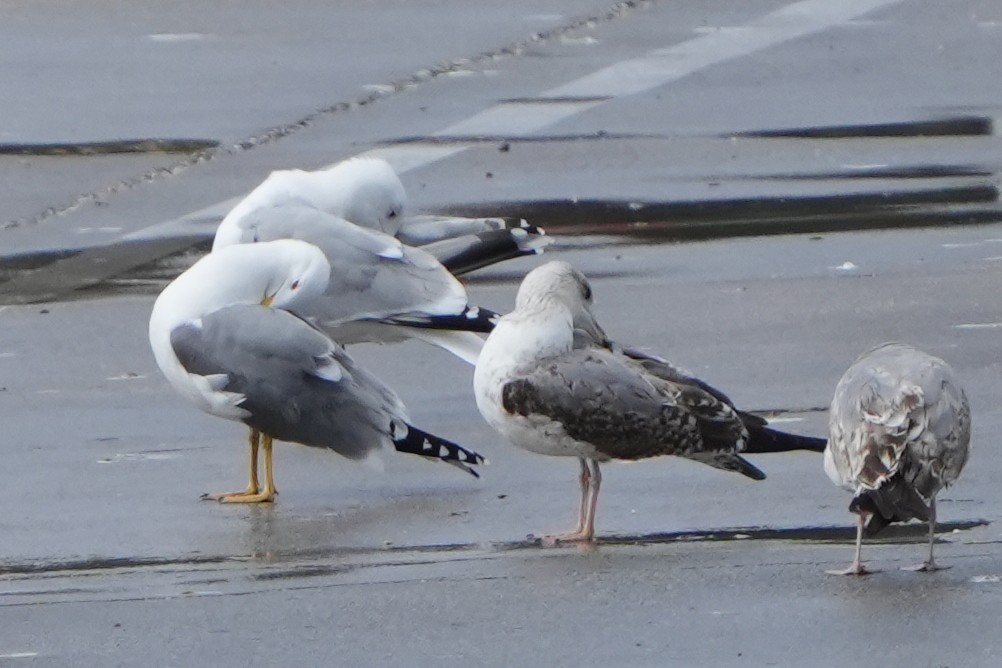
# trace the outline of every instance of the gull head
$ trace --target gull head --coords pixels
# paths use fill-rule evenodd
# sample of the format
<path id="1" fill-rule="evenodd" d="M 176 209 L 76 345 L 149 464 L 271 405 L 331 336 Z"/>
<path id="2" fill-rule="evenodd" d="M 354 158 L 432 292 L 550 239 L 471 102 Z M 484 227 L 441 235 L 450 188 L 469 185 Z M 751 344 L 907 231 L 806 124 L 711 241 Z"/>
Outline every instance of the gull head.
<path id="1" fill-rule="evenodd" d="M 166 289 L 162 295 L 173 294 L 171 300 L 190 305 L 185 310 L 196 312 L 190 315 L 199 316 L 225 306 L 257 304 L 285 309 L 311 300 L 323 294 L 328 284 L 330 266 L 322 251 L 314 245 L 299 240 L 283 239 L 268 242 L 227 246 L 211 253 L 201 259 Z"/>
<path id="2" fill-rule="evenodd" d="M 531 271 L 524 279 L 519 289 L 516 299 L 516 311 L 521 311 L 560 307 L 566 308 L 572 315 L 576 338 L 584 337 L 591 345 L 606 345 L 608 340 L 604 331 L 598 323 L 592 311 L 593 293 L 590 283 L 582 273 L 567 262 L 559 261 L 551 261 Z"/>
<path id="3" fill-rule="evenodd" d="M 238 246 L 233 248 L 253 248 L 271 255 L 274 269 L 270 274 L 270 279 L 265 288 L 261 303 L 277 308 L 289 308 L 295 304 L 308 302 L 322 295 L 327 288 L 331 269 L 327 258 L 319 248 L 306 242 L 292 239 L 284 239 L 270 242 Z"/>
<path id="4" fill-rule="evenodd" d="M 402 183 L 392 167 L 384 160 L 376 158 L 354 158 L 340 163 L 325 172 L 326 177 L 337 186 L 341 194 L 341 209 L 332 212 L 357 225 L 380 231 L 394 237 L 401 227 L 406 201 L 406 194 Z"/>
<path id="5" fill-rule="evenodd" d="M 169 338 L 171 330 L 181 323 L 197 319 L 222 308 L 240 305 L 263 305 L 291 310 L 322 295 L 326 291 L 331 267 L 322 251 L 314 245 L 298 240 L 284 239 L 276 241 L 228 246 L 203 257 L 166 287 L 156 299 L 150 321 L 150 338 L 156 351 Z"/>

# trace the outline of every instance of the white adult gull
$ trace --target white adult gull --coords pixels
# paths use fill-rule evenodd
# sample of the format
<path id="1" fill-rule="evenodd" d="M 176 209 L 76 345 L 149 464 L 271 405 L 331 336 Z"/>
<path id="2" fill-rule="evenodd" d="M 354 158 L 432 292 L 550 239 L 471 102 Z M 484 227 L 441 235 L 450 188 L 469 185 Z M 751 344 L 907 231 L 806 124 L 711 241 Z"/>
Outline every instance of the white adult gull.
<path id="1" fill-rule="evenodd" d="M 380 158 L 356 157 L 341 162 L 327 169 L 308 171 L 295 169 L 274 171 L 228 213 L 220 226 L 221 230 L 242 225 L 242 218 L 259 207 L 280 205 L 290 201 L 300 201 L 360 226 L 400 238 L 406 244 L 423 247 L 456 276 L 510 258 L 538 253 L 551 241 L 543 231 L 522 221 L 515 223 L 499 218 L 467 218 L 432 216 L 405 216 L 406 194 L 402 182 L 388 163 Z"/>
<path id="2" fill-rule="evenodd" d="M 592 291 L 584 275 L 565 262 L 551 262 L 534 269 L 522 281 L 513 311 L 502 317 L 485 344 L 475 370 L 474 385 L 477 406 L 488 423 L 513 444 L 539 454 L 578 457 L 581 468 L 581 496 L 577 528 L 570 532 L 545 537 L 543 543 L 592 541 L 598 495 L 601 482 L 600 463 L 615 460 L 634 460 L 672 454 L 760 480 L 766 475 L 739 455 L 749 439 L 748 430 L 735 408 L 693 379 L 681 375 L 673 381 L 651 373 L 641 363 L 615 350 L 595 345 L 581 345 L 582 340 L 608 341 L 591 313 Z"/>
<path id="3" fill-rule="evenodd" d="M 936 495 L 943 488 L 956 481 L 968 459 L 971 421 L 968 401 L 951 367 L 946 362 L 903 343 L 891 342 L 877 347 L 861 355 L 839 380 L 830 408 L 830 438 L 824 454 L 824 469 L 832 481 L 855 494 L 848 509 L 857 515 L 857 535 L 854 560 L 847 569 L 829 573 L 863 575 L 869 572 L 860 561 L 863 534 L 872 535 L 892 522 L 903 522 L 915 518 L 929 522 L 929 553 L 927 561 L 908 570 L 938 570 L 933 556 L 936 515 Z"/>
<path id="4" fill-rule="evenodd" d="M 484 461 L 477 453 L 411 426 L 402 401 L 377 378 L 358 366 L 340 345 L 288 310 L 323 293 L 331 269 L 322 251 L 297 239 L 263 243 L 228 247 L 205 256 L 165 288 L 156 301 L 150 318 L 149 339 L 158 365 L 174 389 L 206 413 L 245 423 L 250 429 L 250 480 L 245 491 L 207 495 L 203 498 L 233 503 L 271 502 L 276 496 L 272 464 L 272 439 L 330 449 L 350 459 L 365 459 L 390 446 L 401 452 L 439 459 L 477 475 L 472 467 Z M 264 452 L 265 485 L 259 483 L 257 468 L 259 446 Z"/>
<path id="5" fill-rule="evenodd" d="M 432 256 L 420 249 L 407 246 L 395 238 L 378 231 L 360 227 L 301 200 L 290 199 L 280 204 L 264 204 L 247 211 L 233 225 L 221 224 L 215 237 L 213 252 L 234 245 L 290 238 L 305 241 L 318 247 L 327 258 L 330 268 L 328 284 L 323 294 L 300 302 L 296 312 L 310 319 L 342 345 L 363 342 L 389 343 L 415 337 L 448 350 L 471 364 L 475 362 L 484 341 L 477 333 L 489 333 L 497 316 L 491 311 L 470 306 L 464 286 Z"/>

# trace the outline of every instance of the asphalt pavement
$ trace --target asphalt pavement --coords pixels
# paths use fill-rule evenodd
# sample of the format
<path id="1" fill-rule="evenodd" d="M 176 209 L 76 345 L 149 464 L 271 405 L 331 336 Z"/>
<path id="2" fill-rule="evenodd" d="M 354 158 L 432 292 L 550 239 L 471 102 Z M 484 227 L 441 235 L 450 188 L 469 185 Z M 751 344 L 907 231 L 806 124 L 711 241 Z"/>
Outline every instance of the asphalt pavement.
<path id="1" fill-rule="evenodd" d="M 1000 459 L 991 452 L 999 429 L 1002 225 L 998 194 L 1002 8 L 992 2 L 930 3 L 906 0 L 704 2 L 372 3 L 348 8 L 303 0 L 278 6 L 133 3 L 122 7 L 51 0 L 0 7 L 1 72 L 9 83 L 0 132 L 0 448 L 0 664 L 16 666 L 247 665 L 557 665 L 692 666 L 999 665 L 1002 643 L 995 631 L 1002 595 Z M 613 337 L 666 356 L 787 430 L 823 435 L 832 388 L 856 355 L 882 340 L 904 339 L 952 363 L 972 400 L 972 461 L 956 486 L 941 494 L 938 557 L 951 568 L 931 575 L 898 571 L 923 557 L 924 526 L 909 524 L 864 547 L 864 558 L 881 572 L 863 579 L 825 576 L 851 559 L 850 499 L 827 480 L 817 454 L 754 456 L 769 478 L 759 483 L 673 458 L 605 467 L 596 547 L 543 549 L 531 535 L 570 527 L 576 508 L 576 462 L 524 453 L 502 442 L 480 419 L 471 396 L 472 369 L 443 352 L 414 343 L 352 348 L 352 355 L 401 393 L 415 423 L 488 455 L 481 481 L 415 458 L 386 456 L 383 471 L 355 465 L 328 453 L 282 443 L 276 449 L 277 504 L 229 508 L 197 497 L 243 485 L 246 451 L 242 426 L 200 414 L 166 386 L 147 347 L 146 325 L 156 292 L 200 253 L 227 205 L 277 167 L 319 167 L 355 154 L 382 155 L 398 167 L 415 211 L 518 215 L 545 226 L 558 240 L 543 257 L 515 260 L 470 276 L 470 301 L 505 312 L 524 273 L 551 256 L 571 261 L 593 279 L 599 319 Z M 197 139 L 193 152 L 171 152 Z"/>

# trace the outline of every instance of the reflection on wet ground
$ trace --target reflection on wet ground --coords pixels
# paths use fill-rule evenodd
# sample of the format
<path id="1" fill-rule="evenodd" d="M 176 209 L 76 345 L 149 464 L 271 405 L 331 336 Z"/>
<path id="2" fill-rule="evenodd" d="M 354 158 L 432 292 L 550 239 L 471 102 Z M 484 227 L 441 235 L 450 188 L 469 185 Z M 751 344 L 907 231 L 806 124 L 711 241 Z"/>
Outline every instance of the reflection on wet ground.
<path id="1" fill-rule="evenodd" d="M 242 555 L 195 555 L 179 558 L 108 558 L 53 561 L 34 561 L 0 564 L 0 576 L 26 576 L 69 571 L 105 571 L 117 569 L 198 566 L 257 560 L 272 562 L 291 562 L 340 557 L 370 557 L 374 555 L 424 555 L 448 553 L 495 553 L 540 548 L 540 538 L 530 535 L 525 540 L 489 543 L 460 543 L 429 545 L 392 545 L 377 547 L 314 548 Z M 756 540 L 786 541 L 815 544 L 846 543 L 855 540 L 856 528 L 849 526 L 808 526 L 783 528 L 767 527 L 744 527 L 717 529 L 706 531 L 697 530 L 635 534 L 604 535 L 596 538 L 596 546 L 649 545 L 699 541 L 721 542 Z M 867 544 L 925 544 L 928 535 L 925 523 L 891 525 L 874 538 L 867 538 Z M 937 523 L 938 534 L 953 533 L 987 526 L 991 523 L 985 519 L 970 519 Z M 342 567 L 329 567 L 337 570 Z"/>
<path id="2" fill-rule="evenodd" d="M 519 217 L 560 236 L 607 235 L 653 243 L 700 240 L 726 237 L 988 223 L 1002 221 L 998 186 L 988 181 L 941 186 L 943 177 L 987 177 L 990 173 L 976 167 L 923 165 L 911 167 L 850 168 L 837 174 L 812 174 L 763 176 L 776 179 L 875 178 L 937 179 L 937 187 L 819 196 L 775 196 L 756 198 L 640 202 L 624 200 L 546 200 L 495 202 L 455 206 L 441 213 L 470 216 Z M 211 247 L 210 231 L 201 236 L 194 235 L 131 240 L 78 251 L 56 251 L 0 257 L 0 304 L 33 303 L 66 299 L 77 299 L 127 293 L 154 294 Z"/>

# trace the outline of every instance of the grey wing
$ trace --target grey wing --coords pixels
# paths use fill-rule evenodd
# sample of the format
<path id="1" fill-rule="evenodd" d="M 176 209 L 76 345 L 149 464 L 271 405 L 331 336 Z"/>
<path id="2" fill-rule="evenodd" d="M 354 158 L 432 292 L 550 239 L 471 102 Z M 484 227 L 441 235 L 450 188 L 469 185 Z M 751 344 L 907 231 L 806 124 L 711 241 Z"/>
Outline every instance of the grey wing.
<path id="1" fill-rule="evenodd" d="M 395 235 L 406 244 L 414 246 L 421 246 L 464 236 L 473 235 L 494 230 L 502 230 L 508 225 L 504 218 L 469 218 L 453 216 L 427 215 L 408 216 Z"/>
<path id="2" fill-rule="evenodd" d="M 239 405 L 251 414 L 243 421 L 277 439 L 332 449 L 347 457 L 358 459 L 389 443 L 392 426 L 406 421 L 405 410 L 399 398 L 379 380 L 359 367 L 342 349 L 302 320 L 284 311 L 258 306 L 232 306 L 210 313 L 197 322 L 183 325 L 172 332 L 171 343 L 180 362 L 189 373 L 226 379 L 219 389 L 245 397 Z"/>
<path id="3" fill-rule="evenodd" d="M 864 354 L 848 369 L 837 386 L 830 413 L 830 440 L 825 462 L 830 478 L 849 488 L 876 489 L 898 474 L 927 500 L 942 487 L 955 481 L 967 460 L 970 434 L 970 414 L 968 402 L 951 368 L 944 361 L 904 344 L 892 343 L 880 346 Z"/>
<path id="4" fill-rule="evenodd" d="M 752 477 L 765 476 L 735 454 L 743 448 L 748 434 L 732 408 L 696 386 L 673 383 L 648 375 L 642 367 L 617 354 L 602 350 L 576 350 L 542 365 L 531 373 L 507 382 L 501 391 L 504 409 L 513 414 L 545 416 L 560 423 L 571 438 L 588 443 L 610 458 L 637 459 L 660 455 L 678 455 L 730 470 L 738 470 Z"/>
<path id="5" fill-rule="evenodd" d="M 411 248 L 380 232 L 360 227 L 302 202 L 293 201 L 279 206 L 260 208 L 246 215 L 241 225 L 253 235 L 253 241 L 267 241 L 282 238 L 295 238 L 314 244 L 324 252 L 331 264 L 330 282 L 325 295 L 299 309 L 302 314 L 315 319 L 326 327 L 353 320 L 382 318 L 407 314 L 452 315 L 462 312 L 467 305 L 465 288 L 435 258 L 419 249 Z"/>

